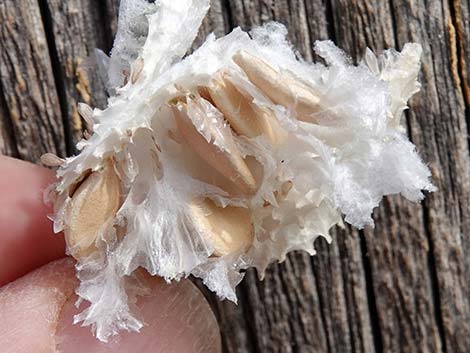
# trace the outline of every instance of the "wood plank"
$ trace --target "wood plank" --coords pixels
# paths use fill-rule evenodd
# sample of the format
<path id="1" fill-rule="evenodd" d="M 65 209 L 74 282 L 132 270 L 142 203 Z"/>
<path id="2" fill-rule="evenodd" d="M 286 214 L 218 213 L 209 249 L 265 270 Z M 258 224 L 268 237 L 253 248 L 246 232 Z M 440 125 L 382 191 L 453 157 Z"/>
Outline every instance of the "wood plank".
<path id="1" fill-rule="evenodd" d="M 468 292 L 464 283 L 468 282 L 468 273 L 465 269 L 465 248 L 461 239 L 469 231 L 463 227 L 468 216 L 459 214 L 459 202 L 468 203 L 468 146 L 465 142 L 465 118 L 463 102 L 455 77 L 452 73 L 452 57 L 448 55 L 452 42 L 453 31 L 449 21 L 450 12 L 446 5 L 436 1 L 428 4 L 406 1 L 393 2 L 393 13 L 387 8 L 389 4 L 372 1 L 362 1 L 353 3 L 346 1 L 337 1 L 334 6 L 335 28 L 340 27 L 339 44 L 358 56 L 367 45 L 377 51 L 395 42 L 399 48 L 407 41 L 415 41 L 424 44 L 422 83 L 424 89 L 412 102 L 412 108 L 408 115 L 410 136 L 426 160 L 430 162 L 434 173 L 434 179 L 440 191 L 429 196 L 422 207 L 408 203 L 400 198 L 389 198 L 376 213 L 377 227 L 365 231 L 373 274 L 373 279 L 384 351 L 434 352 L 442 349 L 459 352 L 470 345 L 463 332 L 470 330 L 466 324 L 456 326 L 456 322 L 469 323 Z M 459 189 L 458 195 L 450 189 L 455 183 Z M 449 202 L 445 202 L 452 193 L 454 201 Z M 437 36 L 444 38 L 440 42 L 433 41 Z M 451 234 L 443 241 L 443 234 Z M 446 40 L 446 29 L 450 35 Z M 441 153 L 441 159 L 435 159 Z"/>
<path id="2" fill-rule="evenodd" d="M 369 352 L 380 351 L 381 345 L 379 337 L 378 326 L 375 321 L 377 316 L 375 304 L 375 298 L 371 295 L 372 289 L 371 276 L 370 269 L 365 258 L 367 255 L 363 248 L 363 237 L 361 233 L 349 226 L 344 230 L 336 229 L 333 233 L 333 241 L 338 243 L 339 251 L 338 256 L 341 262 L 341 274 L 343 278 L 344 293 L 346 298 L 347 320 L 349 327 L 350 344 L 352 348 L 352 352 Z"/>
<path id="3" fill-rule="evenodd" d="M 460 83 L 465 101 L 466 108 L 467 126 L 468 129 L 470 118 L 470 62 L 468 58 L 470 58 L 470 0 L 453 0 L 450 4 L 450 10 L 452 22 L 452 26 L 448 27 L 449 31 L 453 32 L 450 41 L 453 55 L 451 57 L 451 61 L 453 77 L 458 78 L 456 84 Z M 457 76 L 455 73 L 457 70 Z"/>
<path id="4" fill-rule="evenodd" d="M 432 1 L 408 1 L 398 0 L 393 2 L 396 21 L 398 45 L 411 40 L 423 44 L 422 91 L 418 97 L 412 101 L 409 119 L 411 137 L 431 165 L 434 181 L 439 190 L 431 195 L 424 201 L 423 214 L 425 228 L 430 247 L 430 267 L 434 274 L 437 288 L 435 302 L 442 323 L 443 347 L 447 352 L 466 352 L 470 346 L 470 289 L 468 285 L 470 278 L 469 238 L 470 230 L 470 167 L 467 119 L 469 110 L 468 101 L 466 107 L 462 85 L 465 75 L 465 66 L 458 64 L 461 57 L 458 49 L 468 43 L 469 32 L 462 36 L 462 26 L 457 23 L 464 17 L 457 18 L 455 9 L 449 7 L 450 2 Z M 468 28 L 468 2 L 453 1 L 453 5 L 467 10 L 465 16 Z"/>
<path id="5" fill-rule="evenodd" d="M 114 38 L 117 31 L 118 18 L 119 10 L 119 6 L 120 0 L 104 0 L 103 19 L 105 22 L 105 28 L 109 28 L 107 29 L 106 34 L 108 37 L 109 50 L 111 49 Z"/>
<path id="6" fill-rule="evenodd" d="M 366 275 L 362 257 L 360 233 L 349 226 L 344 230 L 337 228 L 332 231 L 333 242 L 329 244 L 323 239 L 317 240 L 315 244 L 318 252 L 312 259 L 313 269 L 318 285 L 318 294 L 320 298 L 322 318 L 328 340 L 330 352 L 374 352 L 373 332 L 366 285 Z"/>
<path id="7" fill-rule="evenodd" d="M 231 30 L 228 20 L 226 11 L 224 11 L 224 7 L 223 0 L 211 0 L 211 6 L 206 16 L 203 21 L 198 33 L 198 35 L 193 44 L 192 47 L 193 50 L 197 49 L 200 45 L 204 43 L 207 37 L 210 33 L 214 33 L 218 37 L 223 36 Z"/>
<path id="8" fill-rule="evenodd" d="M 32 0 L 21 1 L 5 0 L 0 3 L 0 59 L 0 68 L 2 92 L 8 114 L 1 114 L 5 117 L 4 126 L 11 126 L 9 142 L 15 141 L 16 147 L 3 148 L 6 152 L 16 150 L 16 155 L 22 159 L 38 162 L 41 155 L 46 152 L 54 152 L 62 156 L 66 155 L 64 136 L 64 131 L 57 92 L 50 61 L 48 45 L 42 21 L 40 10 L 36 1 Z"/>
<path id="9" fill-rule="evenodd" d="M 111 29 L 106 25 L 114 25 L 114 21 L 107 17 L 114 9 L 107 11 L 102 7 L 102 3 L 92 0 L 74 0 L 68 1 L 54 0 L 42 1 L 42 10 L 46 29 L 54 39 L 51 48 L 51 56 L 56 76 L 59 82 L 60 101 L 62 112 L 66 122 L 69 153 L 75 152 L 74 146 L 82 138 L 83 122 L 78 113 L 77 104 L 82 101 L 93 107 L 103 108 L 106 106 L 107 96 L 104 84 L 93 61 L 94 56 L 93 51 L 96 47 L 108 52 L 111 45 Z"/>
<path id="10" fill-rule="evenodd" d="M 7 105 L 0 84 L 0 154 L 1 154 L 13 157 L 18 157 L 18 152 L 15 139 L 13 128 Z"/>
<path id="11" fill-rule="evenodd" d="M 439 332 L 439 324 L 433 304 L 434 295 L 432 274 L 429 268 L 429 247 L 423 223 L 421 206 L 407 202 L 399 197 L 392 197 L 384 200 L 375 214 L 376 225 L 374 229 L 367 228 L 364 232 L 366 243 L 366 261 L 370 262 L 374 292 L 374 298 L 380 331 L 376 333 L 378 346 L 385 351 L 432 352 L 441 350 L 441 340 Z M 394 28 L 395 24 L 389 4 L 383 1 L 360 1 L 352 3 L 347 1 L 333 1 L 334 28 L 339 46 L 344 48 L 356 61 L 362 57 L 365 48 L 369 47 L 377 53 L 386 48 L 396 46 Z"/>

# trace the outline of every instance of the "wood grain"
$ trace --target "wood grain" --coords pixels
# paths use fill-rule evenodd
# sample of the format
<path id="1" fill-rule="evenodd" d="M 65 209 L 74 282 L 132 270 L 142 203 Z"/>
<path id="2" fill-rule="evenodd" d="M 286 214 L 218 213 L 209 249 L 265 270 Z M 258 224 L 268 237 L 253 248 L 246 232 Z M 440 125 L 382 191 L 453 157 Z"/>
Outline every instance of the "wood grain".
<path id="1" fill-rule="evenodd" d="M 63 119 L 58 102 L 58 94 L 51 66 L 51 60 L 46 37 L 39 7 L 35 0 L 27 0 L 19 2 L 11 0 L 0 1 L 0 65 L 2 100 L 2 130 L 2 135 L 9 135 L 2 139 L 4 144 L 12 144 L 3 148 L 4 152 L 15 151 L 18 157 L 35 162 L 39 160 L 40 155 L 48 151 L 57 153 L 62 156 L 66 155 L 63 123 Z"/>
<path id="2" fill-rule="evenodd" d="M 106 21 L 108 12 L 103 9 L 101 3 L 93 0 L 62 1 L 58 0 L 49 0 L 41 2 L 46 32 L 51 38 L 51 60 L 59 89 L 61 93 L 59 100 L 63 115 L 68 117 L 65 126 L 69 153 L 75 153 L 74 145 L 81 139 L 83 130 L 83 122 L 77 110 L 77 103 L 83 102 L 93 107 L 102 108 L 106 106 L 107 95 L 103 80 L 97 70 L 91 68 L 97 66 L 93 49 L 98 48 L 108 53 L 112 44 L 110 33 L 115 28 L 115 21 Z M 112 8 L 109 12 L 116 10 Z"/>
<path id="3" fill-rule="evenodd" d="M 193 48 L 197 48 L 211 30 L 220 36 L 238 25 L 245 29 L 274 20 L 284 23 L 289 28 L 289 37 L 304 59 L 316 60 L 312 48 L 316 40 L 330 38 L 358 62 L 367 46 L 377 52 L 389 47 L 401 49 L 406 42 L 413 41 L 423 45 L 422 90 L 411 102 L 406 118 L 408 133 L 424 160 L 429 163 L 438 192 L 428 195 L 422 204 L 413 204 L 398 196 L 388 197 L 374 213 L 376 227 L 358 231 L 349 227 L 334 230 L 332 245 L 321 239 L 316 242 L 317 255 L 312 258 L 303 253 L 292 253 L 284 263 L 271 265 L 264 281 L 259 281 L 251 269 L 238 289 L 239 305 L 209 297 L 219 319 L 225 352 L 467 352 L 470 346 L 470 244 L 470 155 L 469 151 L 470 97 L 470 0 L 213 0 L 211 10 L 204 22 Z M 105 105 L 106 95 L 96 72 L 83 73 L 81 64 L 96 46 L 108 52 L 117 26 L 118 0 L 22 1 L 5 0 L 0 2 L 0 152 L 34 161 L 46 150 L 62 155 L 74 153 L 73 145 L 81 135 L 81 124 L 76 112 L 76 103 L 82 101 L 98 107 Z"/>

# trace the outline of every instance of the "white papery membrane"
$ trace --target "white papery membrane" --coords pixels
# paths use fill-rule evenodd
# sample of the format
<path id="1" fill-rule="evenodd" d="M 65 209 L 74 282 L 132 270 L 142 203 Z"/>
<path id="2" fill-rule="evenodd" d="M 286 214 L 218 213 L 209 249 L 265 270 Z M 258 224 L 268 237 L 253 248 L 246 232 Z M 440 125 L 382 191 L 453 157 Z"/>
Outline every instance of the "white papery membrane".
<path id="1" fill-rule="evenodd" d="M 75 318 L 75 322 L 91 325 L 98 339 L 104 341 L 121 330 L 139 330 L 143 324 L 131 309 L 136 295 L 145 293 L 145 287 L 132 275 L 140 267 L 169 281 L 193 275 L 202 279 L 205 285 L 220 297 L 236 302 L 235 286 L 242 280 L 244 268 L 255 267 L 262 278 L 269 263 L 284 260 L 287 253 L 294 250 L 304 250 L 314 255 L 313 241 L 320 235 L 330 241 L 329 229 L 344 220 L 359 228 L 373 224 L 371 214 L 384 195 L 401 194 L 413 202 L 423 199 L 422 190 L 435 190 L 430 181 L 430 174 L 400 124 L 408 99 L 420 89 L 417 80 L 420 64 L 421 47 L 417 44 L 406 44 L 401 52 L 389 49 L 377 57 L 368 49 L 361 64 L 354 66 L 343 52 L 330 41 L 315 42 L 315 51 L 326 63 L 309 63 L 298 59 L 291 45 L 286 39 L 286 28 L 278 23 L 269 23 L 247 33 L 238 28 L 220 39 L 209 34 L 205 44 L 184 58 L 210 5 L 208 0 L 162 0 L 150 5 L 142 0 L 135 2 L 123 1 L 118 34 L 107 71 L 111 91 L 115 91 L 106 110 L 93 110 L 94 132 L 90 139 L 79 141 L 80 154 L 67 159 L 57 173 L 59 180 L 52 195 L 56 209 L 54 221 L 56 233 L 67 227 L 66 208 L 70 202 L 69 191 L 85 172 L 99 170 L 111 158 L 121 182 L 122 204 L 113 221 L 103 227 L 96 242 L 97 250 L 77 264 L 80 285 L 77 291 L 80 298 L 89 302 L 89 307 Z M 234 143 L 245 157 L 256 161 L 263 167 L 256 194 L 251 197 L 235 197 L 198 177 L 198 163 L 204 163 L 168 135 L 176 126 L 168 102 L 186 92 L 196 92 L 198 86 L 207 85 L 216 72 L 222 69 L 229 73 L 236 84 L 250 93 L 257 104 L 274 112 L 278 124 L 283 130 L 282 142 L 274 146 L 264 135 L 249 139 L 232 133 L 219 112 L 203 108 L 197 96 L 188 96 L 188 114 L 203 135 L 207 124 L 216 124 L 217 135 L 206 138 L 223 149 Z M 322 109 L 313 114 L 317 124 L 299 121 L 288 107 L 275 105 L 251 82 L 231 58 L 241 49 L 262 59 L 281 72 L 288 72 L 311 87 L 320 99 Z M 210 198 L 219 206 L 234 205 L 250 209 L 255 232 L 254 242 L 247 251 L 212 258 L 213 246 L 195 227 L 188 208 L 190 201 L 199 198 Z M 292 185 L 285 198 L 277 199 L 274 195 L 286 181 Z M 130 80 L 120 88 L 125 79 L 122 72 L 130 69 Z"/>

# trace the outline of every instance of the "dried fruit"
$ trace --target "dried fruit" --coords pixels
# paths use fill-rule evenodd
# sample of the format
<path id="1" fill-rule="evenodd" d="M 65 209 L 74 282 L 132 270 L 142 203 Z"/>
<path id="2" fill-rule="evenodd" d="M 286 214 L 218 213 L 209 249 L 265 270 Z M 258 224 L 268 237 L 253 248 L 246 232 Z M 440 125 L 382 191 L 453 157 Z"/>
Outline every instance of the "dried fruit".
<path id="1" fill-rule="evenodd" d="M 387 51 L 377 58 L 368 51 L 363 64 L 354 67 L 330 41 L 315 42 L 315 51 L 326 63 L 311 64 L 297 60 L 282 25 L 273 23 L 254 29 L 250 36 L 238 28 L 222 38 L 209 37 L 205 44 L 191 54 L 186 55 L 209 6 L 208 0 L 175 0 L 152 2 L 123 0 L 119 29 L 111 58 L 101 57 L 109 92 L 114 93 L 104 111 L 80 104 L 79 111 L 86 123 L 85 139 L 78 143 L 79 155 L 62 160 L 47 155 L 43 160 L 58 167 L 58 181 L 51 195 L 55 200 L 54 230 L 65 231 L 68 251 L 78 259 L 81 283 L 77 293 L 91 305 L 75 318 L 94 327 L 98 338 L 103 340 L 123 329 L 138 331 L 143 325 L 128 303 L 129 297 L 138 292 L 132 279 L 140 267 L 169 281 L 191 275 L 200 277 L 206 286 L 222 297 L 236 302 L 235 286 L 242 279 L 245 268 L 255 267 L 261 276 L 271 262 L 283 260 L 291 250 L 304 250 L 314 254 L 314 240 L 320 236 L 329 238 L 329 229 L 344 220 L 360 228 L 372 223 L 371 213 L 384 195 L 400 193 L 415 202 L 423 198 L 422 190 L 433 190 L 429 171 L 399 126 L 407 101 L 418 88 L 420 45 L 407 43 L 401 52 Z"/>

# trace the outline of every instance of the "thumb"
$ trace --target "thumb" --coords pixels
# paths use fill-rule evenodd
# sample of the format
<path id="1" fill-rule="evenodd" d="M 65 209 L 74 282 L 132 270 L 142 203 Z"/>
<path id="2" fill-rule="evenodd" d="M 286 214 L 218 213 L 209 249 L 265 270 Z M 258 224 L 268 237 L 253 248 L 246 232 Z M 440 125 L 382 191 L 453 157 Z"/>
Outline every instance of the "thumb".
<path id="1" fill-rule="evenodd" d="M 137 302 L 146 324 L 139 333 L 122 332 L 119 336 L 107 343 L 102 343 L 92 336 L 90 328 L 72 324 L 73 315 L 79 312 L 74 305 L 76 298 L 74 292 L 77 282 L 74 276 L 73 261 L 69 259 L 62 259 L 42 267 L 0 289 L 0 345 L 5 353 L 79 353 L 87 352 L 100 353 L 111 352 L 122 353 L 147 352 L 174 353 L 213 352 L 221 352 L 218 326 L 209 306 L 200 292 L 189 280 L 169 285 L 160 280 L 152 279 L 152 291 L 150 296 Z"/>

